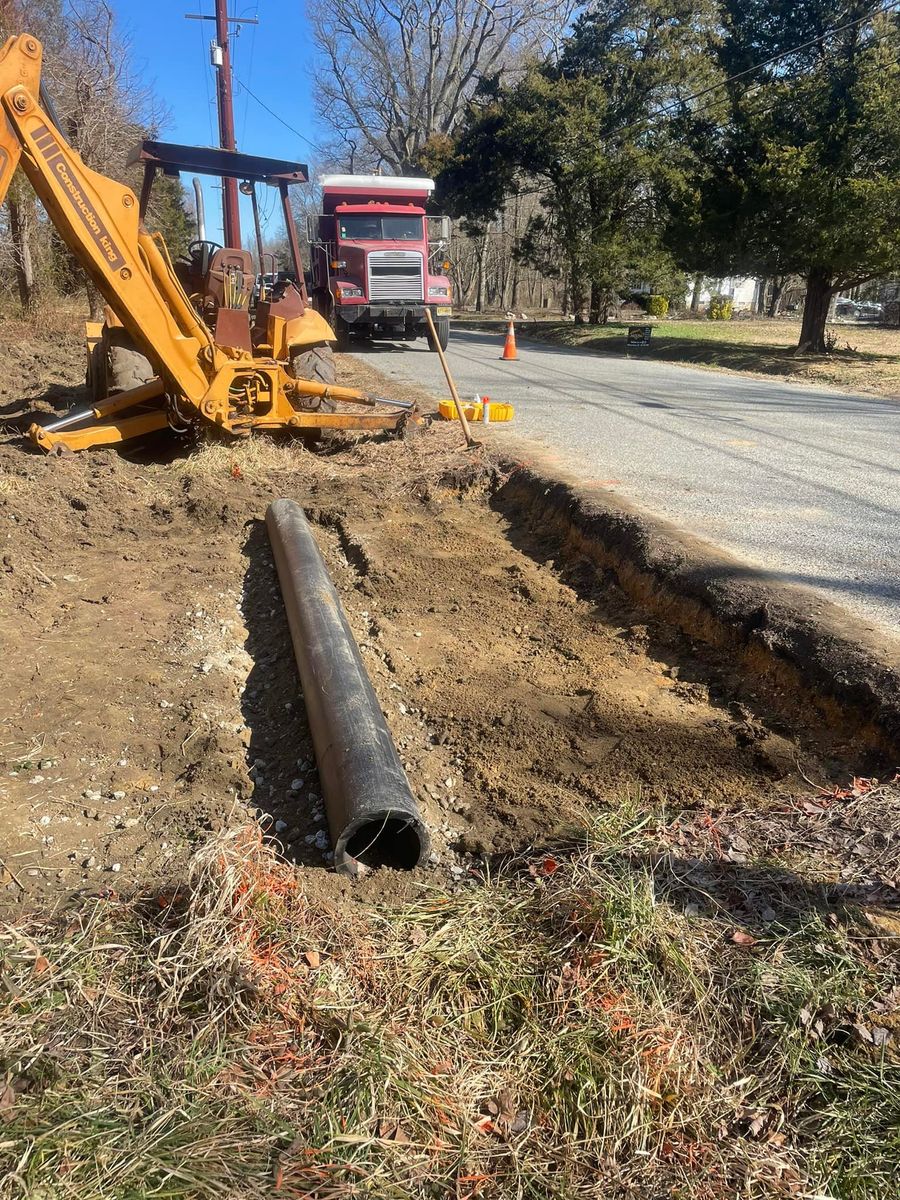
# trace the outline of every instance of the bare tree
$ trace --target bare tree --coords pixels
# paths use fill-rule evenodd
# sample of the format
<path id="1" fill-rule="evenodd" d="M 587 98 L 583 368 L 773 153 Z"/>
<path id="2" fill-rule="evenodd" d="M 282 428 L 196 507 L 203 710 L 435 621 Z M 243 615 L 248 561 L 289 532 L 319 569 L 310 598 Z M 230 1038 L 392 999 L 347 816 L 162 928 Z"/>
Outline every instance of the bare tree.
<path id="1" fill-rule="evenodd" d="M 452 136 L 463 114 L 465 102 L 482 74 L 499 71 L 532 52 L 552 52 L 576 5 L 570 0 L 533 0 L 527 5 L 507 0 L 307 0 L 317 47 L 326 63 L 316 79 L 321 113 L 333 125 L 340 145 L 353 146 L 355 168 L 370 166 L 402 172 L 414 168 L 429 139 L 437 135 Z"/>
<path id="2" fill-rule="evenodd" d="M 67 54 L 62 62 L 59 56 L 51 56 L 47 63 L 48 83 L 66 127 L 66 134 L 88 164 L 95 169 L 123 180 L 126 160 L 145 130 L 159 127 L 167 115 L 150 88 L 138 79 L 132 69 L 133 56 L 131 43 L 117 31 L 116 17 L 108 0 L 69 0 L 66 9 L 68 36 Z"/>
<path id="3" fill-rule="evenodd" d="M 22 176 L 18 173 L 13 180 L 7 196 L 8 208 L 8 225 L 11 248 L 11 256 L 18 293 L 23 313 L 32 313 L 38 308 L 40 296 L 39 274 L 35 269 L 35 247 L 37 223 L 37 207 L 34 195 Z"/>
<path id="4" fill-rule="evenodd" d="M 161 124 L 166 114 L 149 88 L 139 82 L 132 70 L 133 57 L 129 43 L 117 33 L 115 15 L 109 0 L 0 0 L 0 33 L 6 35 L 28 31 L 40 38 L 44 47 L 43 80 L 51 96 L 64 133 L 88 165 L 102 173 L 134 185 L 138 176 L 125 168 L 128 156 L 141 137 Z M 53 290 L 65 276 L 65 291 L 82 277 L 23 180 L 18 177 L 8 196 L 8 223 L 9 253 L 23 310 L 37 308 L 44 290 Z M 91 284 L 87 286 L 93 316 L 98 316 L 102 301 Z"/>

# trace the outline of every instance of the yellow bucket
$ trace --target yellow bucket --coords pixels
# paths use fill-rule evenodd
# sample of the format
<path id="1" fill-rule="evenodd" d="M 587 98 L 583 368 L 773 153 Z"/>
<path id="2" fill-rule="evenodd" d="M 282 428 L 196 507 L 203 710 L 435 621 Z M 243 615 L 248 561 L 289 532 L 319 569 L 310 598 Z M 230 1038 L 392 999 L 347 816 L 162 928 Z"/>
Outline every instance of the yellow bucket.
<path id="1" fill-rule="evenodd" d="M 489 405 L 489 423 L 507 422 L 513 419 L 514 411 L 513 405 L 491 401 Z M 481 422 L 483 418 L 483 406 L 481 402 L 472 402 L 463 401 L 462 408 L 468 421 L 473 422 Z M 442 417 L 447 420 L 454 420 L 458 419 L 456 404 L 453 399 L 444 399 L 439 402 L 439 411 Z"/>

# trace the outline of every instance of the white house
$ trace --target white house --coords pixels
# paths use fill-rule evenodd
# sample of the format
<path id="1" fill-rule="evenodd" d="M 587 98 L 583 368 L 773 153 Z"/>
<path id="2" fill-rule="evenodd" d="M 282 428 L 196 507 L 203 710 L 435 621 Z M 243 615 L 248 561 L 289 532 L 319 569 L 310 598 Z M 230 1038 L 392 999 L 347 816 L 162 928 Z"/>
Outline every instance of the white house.
<path id="1" fill-rule="evenodd" d="M 720 279 L 704 279 L 699 298 L 700 306 L 706 306 L 715 294 L 731 298 L 735 310 L 747 310 L 753 308 L 757 300 L 759 280 L 749 277 L 728 277 Z M 693 297 L 693 288 L 689 288 L 685 300 L 689 306 Z"/>

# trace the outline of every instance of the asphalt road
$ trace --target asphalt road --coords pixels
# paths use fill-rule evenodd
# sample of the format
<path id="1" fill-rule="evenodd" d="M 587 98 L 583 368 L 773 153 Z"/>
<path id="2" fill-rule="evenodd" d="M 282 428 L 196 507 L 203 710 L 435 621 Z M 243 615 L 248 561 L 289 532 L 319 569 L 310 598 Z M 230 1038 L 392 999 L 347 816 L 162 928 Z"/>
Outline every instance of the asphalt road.
<path id="1" fill-rule="evenodd" d="M 515 405 L 514 431 L 543 445 L 586 482 L 602 483 L 636 504 L 790 582 L 812 587 L 883 629 L 900 633 L 900 403 L 885 399 L 639 360 L 601 356 L 520 340 L 518 362 L 501 362 L 498 333 L 453 329 L 448 357 L 462 398 L 484 393 Z M 421 341 L 403 344 L 371 344 L 361 355 L 389 376 L 418 382 L 440 397 L 448 394 L 437 356 Z"/>

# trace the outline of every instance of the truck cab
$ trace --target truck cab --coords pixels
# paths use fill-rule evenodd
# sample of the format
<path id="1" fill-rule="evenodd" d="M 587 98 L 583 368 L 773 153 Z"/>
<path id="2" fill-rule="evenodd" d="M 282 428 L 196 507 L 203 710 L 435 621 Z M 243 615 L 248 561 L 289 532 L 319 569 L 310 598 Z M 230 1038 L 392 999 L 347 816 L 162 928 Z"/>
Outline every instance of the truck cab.
<path id="1" fill-rule="evenodd" d="M 357 175 L 322 175 L 323 213 L 308 219 L 312 255 L 312 303 L 331 323 L 340 347 L 346 347 L 352 337 L 405 341 L 424 336 L 432 343 L 424 310 L 430 308 L 440 347 L 445 348 L 449 339 L 452 298 L 446 255 L 449 245 L 449 218 L 427 216 L 425 205 L 434 189 L 434 181 L 423 178 Z"/>

